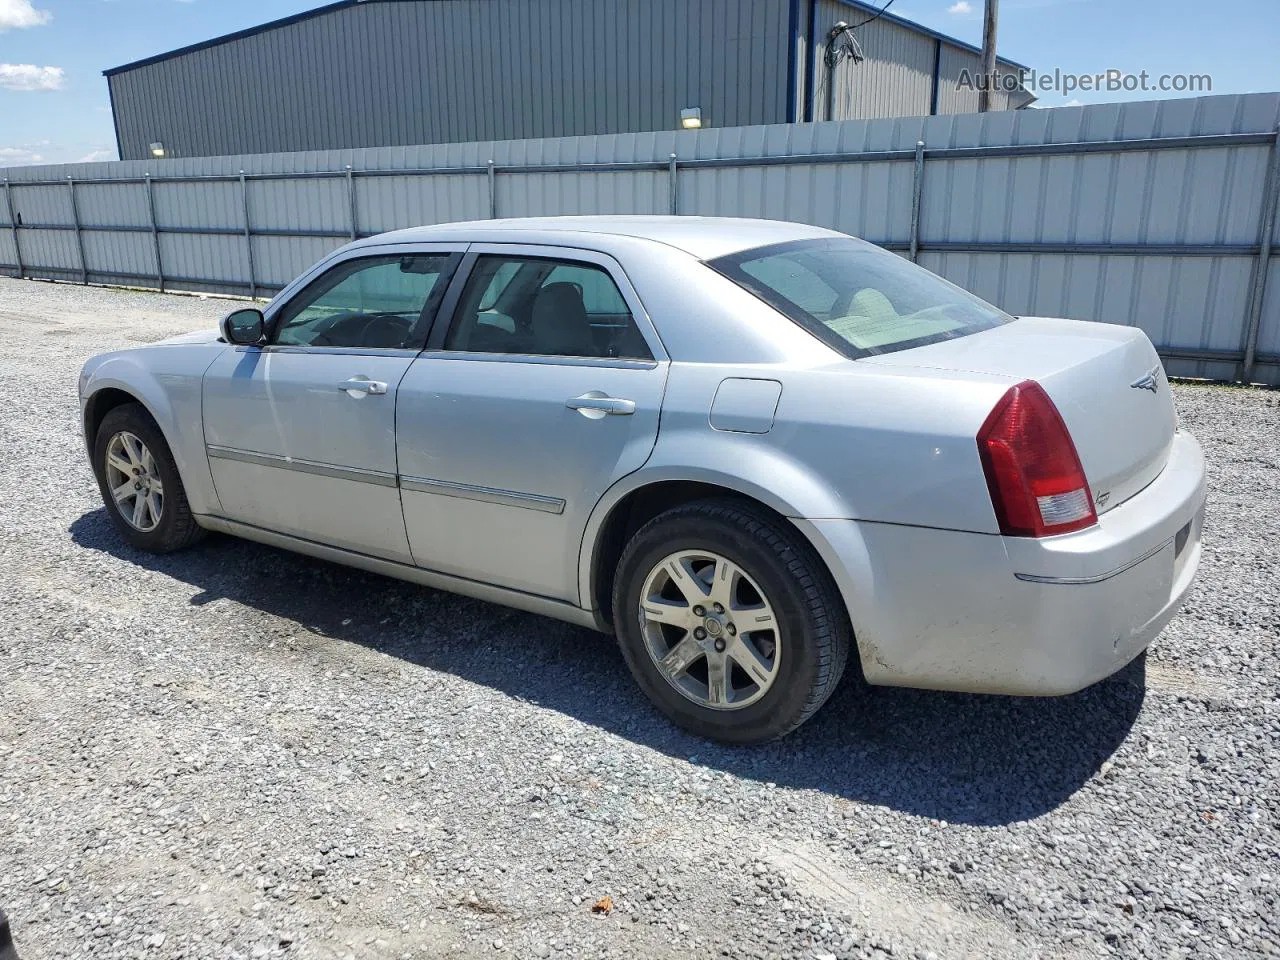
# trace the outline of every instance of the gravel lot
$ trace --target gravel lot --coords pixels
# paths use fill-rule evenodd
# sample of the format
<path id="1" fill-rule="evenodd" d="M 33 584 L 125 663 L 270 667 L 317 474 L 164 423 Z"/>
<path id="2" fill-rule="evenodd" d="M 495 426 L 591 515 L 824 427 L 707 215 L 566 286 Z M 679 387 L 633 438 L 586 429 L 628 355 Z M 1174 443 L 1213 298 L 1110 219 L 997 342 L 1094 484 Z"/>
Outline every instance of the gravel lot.
<path id="1" fill-rule="evenodd" d="M 1280 392 L 1178 384 L 1180 415 L 1209 451 L 1212 490 L 1199 591 L 1141 663 L 1075 697 L 1023 700 L 865 688 L 847 682 L 813 723 L 763 750 L 721 748 L 676 732 L 641 699 L 612 644 L 585 630 L 217 536 L 184 554 L 159 559 L 128 550 L 110 530 L 84 457 L 75 399 L 77 370 L 91 354 L 209 325 L 230 306 L 223 301 L 0 280 L 0 725 L 0 894 L 24 960 L 74 956 L 155 958 L 508 956 L 525 957 L 1280 957 L 1280 668 Z M 605 894 L 615 903 L 607 917 L 590 909 Z"/>

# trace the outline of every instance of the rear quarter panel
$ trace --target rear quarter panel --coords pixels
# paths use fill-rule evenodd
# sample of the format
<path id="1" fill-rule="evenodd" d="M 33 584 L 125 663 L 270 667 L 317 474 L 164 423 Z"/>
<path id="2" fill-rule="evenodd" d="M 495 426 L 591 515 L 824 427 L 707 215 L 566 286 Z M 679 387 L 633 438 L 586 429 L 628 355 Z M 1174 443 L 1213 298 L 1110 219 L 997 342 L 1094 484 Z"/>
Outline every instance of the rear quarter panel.
<path id="1" fill-rule="evenodd" d="M 797 520 L 844 519 L 995 534 L 998 529 L 977 450 L 976 433 L 990 410 L 1008 388 L 1009 377 L 875 368 L 830 354 L 821 364 L 711 364 L 672 362 L 657 443 L 645 466 L 612 486 L 591 516 L 583 542 L 594 545 L 610 510 L 634 490 L 659 481 L 686 480 L 714 484 L 756 499 L 784 516 Z M 759 378 L 781 382 L 782 390 L 772 427 L 766 434 L 717 430 L 711 424 L 710 411 L 719 386 L 727 378 Z M 590 597 L 591 558 L 585 549 L 579 575 L 582 597 Z M 811 540 L 817 527 L 799 524 Z"/>
<path id="2" fill-rule="evenodd" d="M 748 365 L 728 366 L 672 363 L 658 441 L 644 472 L 684 470 L 735 477 L 783 515 L 808 519 L 839 518 L 994 533 L 997 529 L 975 441 L 978 428 L 1009 384 L 1008 378 L 979 375 L 876 369 L 839 358 L 816 366 Z M 762 377 L 783 384 L 772 428 L 764 434 L 715 429 L 708 415 L 721 381 L 730 377 Z"/>

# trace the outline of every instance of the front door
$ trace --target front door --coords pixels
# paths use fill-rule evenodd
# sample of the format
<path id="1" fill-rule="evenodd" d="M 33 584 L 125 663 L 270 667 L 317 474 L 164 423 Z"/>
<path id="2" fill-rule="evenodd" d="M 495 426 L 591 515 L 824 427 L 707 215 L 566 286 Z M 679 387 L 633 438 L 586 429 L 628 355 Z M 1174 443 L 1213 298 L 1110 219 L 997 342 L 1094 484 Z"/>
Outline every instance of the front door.
<path id="1" fill-rule="evenodd" d="M 616 262 L 592 252 L 478 243 L 463 265 L 471 268 L 450 325 L 437 325 L 427 349 L 406 374 L 399 393 L 397 439 L 405 522 L 415 563 L 431 569 L 547 597 L 578 603 L 577 567 L 583 532 L 592 509 L 611 484 L 642 466 L 655 444 L 667 363 L 642 307 Z"/>
<path id="2" fill-rule="evenodd" d="M 401 381 L 424 342 L 433 311 L 461 255 L 445 249 L 368 248 L 327 267 L 269 314 L 266 346 L 229 348 L 206 372 L 203 387 L 204 431 L 214 483 L 226 517 L 251 525 L 379 557 L 411 563 L 397 485 L 395 426 L 397 392 Z"/>

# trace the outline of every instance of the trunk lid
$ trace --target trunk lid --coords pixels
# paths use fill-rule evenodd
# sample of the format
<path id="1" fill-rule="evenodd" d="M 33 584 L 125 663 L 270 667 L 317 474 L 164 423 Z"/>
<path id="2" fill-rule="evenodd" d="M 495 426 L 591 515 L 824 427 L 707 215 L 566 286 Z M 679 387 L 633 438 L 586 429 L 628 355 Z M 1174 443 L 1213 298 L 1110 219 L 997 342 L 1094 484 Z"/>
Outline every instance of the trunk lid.
<path id="1" fill-rule="evenodd" d="M 867 358 L 858 363 L 980 373 L 1007 377 L 1011 384 L 1027 380 L 1037 380 L 1056 405 L 1071 434 L 1093 494 L 1098 514 L 1106 512 L 1140 491 L 1159 475 L 1167 460 L 1176 428 L 1176 417 L 1170 389 L 1157 354 L 1146 335 L 1136 328 L 1068 320 L 1025 317 L 996 328 L 948 341 Z"/>

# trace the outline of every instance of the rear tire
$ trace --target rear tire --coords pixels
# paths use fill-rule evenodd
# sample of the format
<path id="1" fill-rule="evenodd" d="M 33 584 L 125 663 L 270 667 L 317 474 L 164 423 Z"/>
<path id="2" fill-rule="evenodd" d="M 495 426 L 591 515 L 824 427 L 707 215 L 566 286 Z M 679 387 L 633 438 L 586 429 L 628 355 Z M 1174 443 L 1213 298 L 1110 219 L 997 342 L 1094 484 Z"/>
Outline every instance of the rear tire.
<path id="1" fill-rule="evenodd" d="M 152 553 L 168 553 L 184 548 L 200 540 L 206 533 L 195 521 L 168 444 L 149 413 L 139 403 L 129 403 L 111 409 L 102 420 L 95 438 L 93 464 L 106 511 L 119 532 L 133 546 Z"/>
<path id="2" fill-rule="evenodd" d="M 624 658 L 641 689 L 674 722 L 697 735 L 733 744 L 756 744 L 782 737 L 809 719 L 834 691 L 847 663 L 851 637 L 846 611 L 826 568 L 797 530 L 759 508 L 735 500 L 706 500 L 675 507 L 650 521 L 633 536 L 620 559 L 613 595 L 614 622 Z"/>

